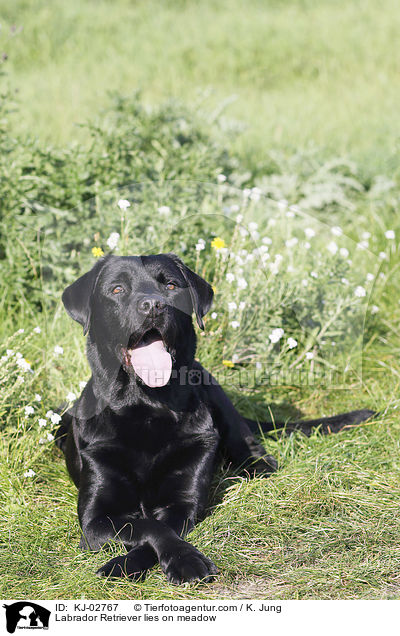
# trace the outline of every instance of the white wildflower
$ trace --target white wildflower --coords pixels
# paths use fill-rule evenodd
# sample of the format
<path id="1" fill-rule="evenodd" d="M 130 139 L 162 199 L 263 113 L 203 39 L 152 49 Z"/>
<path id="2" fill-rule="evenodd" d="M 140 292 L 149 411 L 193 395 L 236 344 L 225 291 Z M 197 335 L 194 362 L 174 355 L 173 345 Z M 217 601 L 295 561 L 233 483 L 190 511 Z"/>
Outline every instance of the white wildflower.
<path id="1" fill-rule="evenodd" d="M 107 240 L 107 244 L 110 249 L 113 250 L 117 247 L 120 238 L 120 234 L 117 232 L 112 232 Z"/>
<path id="2" fill-rule="evenodd" d="M 274 328 L 269 336 L 269 340 L 274 344 L 278 342 L 283 336 L 284 334 L 284 330 L 281 328 Z"/>
<path id="3" fill-rule="evenodd" d="M 310 360 L 314 358 L 314 353 L 312 352 L 307 352 L 305 355 L 306 359 Z"/>
<path id="4" fill-rule="evenodd" d="M 358 243 L 357 244 L 357 248 L 363 250 L 368 248 L 369 246 L 369 245 L 368 241 L 362 241 Z"/>
<path id="5" fill-rule="evenodd" d="M 366 280 L 370 282 L 374 280 L 375 277 L 373 273 L 367 273 L 366 278 Z"/>
<path id="6" fill-rule="evenodd" d="M 43 418 L 39 418 L 38 422 L 39 426 L 40 427 L 42 428 L 46 426 L 47 424 L 47 420 Z"/>
<path id="7" fill-rule="evenodd" d="M 250 222 L 249 225 L 249 229 L 251 232 L 255 232 L 258 228 L 258 223 L 254 222 Z"/>
<path id="8" fill-rule="evenodd" d="M 219 174 L 217 177 L 217 181 L 220 183 L 224 183 L 226 181 L 227 177 L 223 174 Z"/>
<path id="9" fill-rule="evenodd" d="M 308 242 L 304 242 L 303 247 L 304 245 L 304 248 L 308 250 L 309 249 L 311 248 L 311 244 L 307 241 Z"/>
<path id="10" fill-rule="evenodd" d="M 230 211 L 233 213 L 238 212 L 240 208 L 240 206 L 236 204 L 232 204 L 230 207 Z M 240 216 L 239 214 L 238 216 Z"/>
<path id="11" fill-rule="evenodd" d="M 203 238 L 199 238 L 195 246 L 196 251 L 200 252 L 201 251 L 205 249 L 206 242 L 205 241 Z"/>
<path id="12" fill-rule="evenodd" d="M 214 321 L 217 318 L 218 314 L 217 312 L 213 312 L 211 313 L 211 317 Z"/>
<path id="13" fill-rule="evenodd" d="M 379 307 L 376 305 L 372 305 L 371 308 L 371 313 L 373 314 L 377 314 L 375 313 L 379 312 Z"/>
<path id="14" fill-rule="evenodd" d="M 272 244 L 272 239 L 269 237 L 263 237 L 262 242 L 263 243 L 266 245 L 268 245 Z"/>
<path id="15" fill-rule="evenodd" d="M 22 357 L 20 358 L 18 358 L 16 362 L 17 365 L 22 371 L 27 372 L 31 370 L 31 366 L 29 362 Z"/>
<path id="16" fill-rule="evenodd" d="M 379 254 L 379 258 L 380 260 L 384 260 L 387 259 L 387 254 L 384 252 L 380 252 Z"/>
<path id="17" fill-rule="evenodd" d="M 317 279 L 318 277 L 318 273 L 314 271 L 311 271 L 310 274 L 311 277 Z"/>
<path id="18" fill-rule="evenodd" d="M 25 410 L 24 408 L 25 414 L 27 416 L 32 415 L 34 412 L 34 408 L 31 406 L 25 406 Z"/>
<path id="19" fill-rule="evenodd" d="M 275 275 L 279 272 L 279 267 L 283 259 L 282 255 L 278 254 L 277 254 L 273 263 L 270 264 L 270 269 L 272 274 Z"/>
<path id="20" fill-rule="evenodd" d="M 40 394 L 36 393 L 34 396 L 35 401 L 40 402 L 41 400 L 42 399 Z"/>
<path id="21" fill-rule="evenodd" d="M 51 418 L 54 413 L 52 410 L 50 410 L 46 412 L 46 416 L 47 418 Z"/>
<path id="22" fill-rule="evenodd" d="M 349 252 L 347 248 L 343 247 L 341 249 L 340 247 L 339 253 L 343 258 L 347 258 L 349 256 Z"/>
<path id="23" fill-rule="evenodd" d="M 31 469 L 28 469 L 28 470 L 24 472 L 24 477 L 28 478 L 33 477 L 37 474 Z"/>
<path id="24" fill-rule="evenodd" d="M 301 283 L 303 287 L 307 287 L 309 285 L 309 281 L 306 279 L 302 279 Z"/>
<path id="25" fill-rule="evenodd" d="M 87 382 L 85 381 L 80 381 L 79 384 L 79 389 L 82 391 L 86 386 Z"/>
<path id="26" fill-rule="evenodd" d="M 333 255 L 337 254 L 338 248 L 337 244 L 333 241 L 331 241 L 327 246 L 328 251 Z"/>
<path id="27" fill-rule="evenodd" d="M 241 324 L 237 321 L 232 321 L 230 324 L 233 329 L 237 329 L 240 325 Z"/>
<path id="28" fill-rule="evenodd" d="M 249 198 L 253 201 L 258 202 L 260 199 L 262 192 L 259 188 L 255 187 L 251 190 L 251 192 Z"/>
<path id="29" fill-rule="evenodd" d="M 251 193 L 251 189 L 247 188 L 246 188 L 244 189 L 243 189 L 242 193 L 244 198 L 247 199 L 250 197 Z"/>
<path id="30" fill-rule="evenodd" d="M 338 226 L 333 226 L 331 229 L 331 233 L 335 236 L 341 236 L 343 232 L 342 228 Z"/>
<path id="31" fill-rule="evenodd" d="M 238 278 L 237 285 L 239 289 L 243 289 L 247 288 L 248 284 L 246 280 L 242 277 L 240 278 Z"/>
<path id="32" fill-rule="evenodd" d="M 22 328 L 18 330 L 17 333 L 18 334 L 23 334 L 25 330 Z"/>
<path id="33" fill-rule="evenodd" d="M 286 247 L 291 248 L 298 244 L 298 240 L 296 237 L 292 237 L 292 238 L 285 241 L 285 243 Z"/>
<path id="34" fill-rule="evenodd" d="M 230 283 L 232 283 L 235 279 L 235 275 L 232 273 L 227 273 L 226 276 L 226 280 Z"/>
<path id="35" fill-rule="evenodd" d="M 47 432 L 47 439 L 48 441 L 52 441 L 54 440 L 54 436 L 53 434 L 49 432 L 48 434 Z"/>
<path id="36" fill-rule="evenodd" d="M 385 233 L 385 237 L 390 240 L 394 240 L 395 238 L 395 232 L 392 230 L 387 230 Z"/>
<path id="37" fill-rule="evenodd" d="M 170 214 L 171 210 L 169 206 L 161 206 L 157 208 L 160 215 L 164 216 L 168 216 Z"/>
<path id="38" fill-rule="evenodd" d="M 39 334 L 41 333 L 41 328 L 38 326 L 34 328 L 33 331 L 34 333 Z"/>
<path id="39" fill-rule="evenodd" d="M 241 301 L 239 304 L 239 311 L 243 311 L 244 310 L 246 305 L 245 301 Z"/>
<path id="40" fill-rule="evenodd" d="M 362 239 L 365 240 L 369 240 L 370 236 L 371 238 L 371 233 L 367 231 L 364 231 L 361 236 Z"/>
<path id="41" fill-rule="evenodd" d="M 357 286 L 354 292 L 355 296 L 358 297 L 362 297 L 366 296 L 366 290 L 361 286 Z"/>
<path id="42" fill-rule="evenodd" d="M 56 413 L 53 413 L 50 417 L 52 424 L 58 424 L 61 420 L 62 419 L 60 415 Z"/>
<path id="43" fill-rule="evenodd" d="M 54 348 L 54 354 L 58 356 L 58 355 L 62 355 L 64 352 L 63 347 L 56 345 Z"/>
<path id="44" fill-rule="evenodd" d="M 289 349 L 292 349 L 296 347 L 298 343 L 294 338 L 290 337 L 289 337 L 287 341 L 287 342 Z"/>
<path id="45" fill-rule="evenodd" d="M 124 199 L 120 199 L 118 202 L 118 206 L 121 210 L 126 211 L 127 208 L 130 207 L 130 203 L 128 200 Z"/>
<path id="46" fill-rule="evenodd" d="M 76 394 L 72 392 L 69 392 L 66 397 L 66 400 L 72 402 L 76 400 L 77 398 Z"/>
<path id="47" fill-rule="evenodd" d="M 228 310 L 230 314 L 238 308 L 236 302 L 232 301 L 228 303 Z"/>
<path id="48" fill-rule="evenodd" d="M 223 260 L 221 261 L 226 261 L 227 258 L 229 254 L 228 248 L 221 248 L 216 251 L 217 258 L 218 257 L 219 257 Z"/>
<path id="49" fill-rule="evenodd" d="M 345 286 L 349 285 L 349 282 L 347 278 L 343 277 L 341 280 L 342 284 L 347 285 Z"/>
<path id="50" fill-rule="evenodd" d="M 243 218 L 244 218 L 242 214 L 238 214 L 236 217 L 236 223 L 240 224 L 243 220 Z"/>
<path id="51" fill-rule="evenodd" d="M 316 233 L 315 232 L 312 228 L 305 228 L 305 230 L 304 231 L 307 239 L 310 239 L 314 237 Z"/>

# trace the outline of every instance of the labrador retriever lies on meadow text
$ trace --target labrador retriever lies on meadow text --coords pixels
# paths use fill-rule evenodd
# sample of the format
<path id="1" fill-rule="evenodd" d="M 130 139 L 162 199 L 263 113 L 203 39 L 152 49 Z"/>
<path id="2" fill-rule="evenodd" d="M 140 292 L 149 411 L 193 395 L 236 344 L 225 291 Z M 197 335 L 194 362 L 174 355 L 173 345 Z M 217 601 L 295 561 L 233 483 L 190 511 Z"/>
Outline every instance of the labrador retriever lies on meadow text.
<path id="1" fill-rule="evenodd" d="M 92 375 L 80 397 L 63 418 L 57 437 L 57 444 L 65 454 L 68 470 L 79 491 L 78 512 L 82 532 L 81 547 L 96 550 L 114 538 L 124 544 L 127 554 L 112 559 L 99 569 L 99 574 L 137 578 L 158 562 L 169 580 L 174 583 L 211 579 L 217 572 L 216 565 L 184 539 L 204 512 L 213 471 L 220 449 L 237 469 L 260 476 L 276 470 L 276 462 L 254 438 L 258 424 L 241 416 L 213 377 L 195 360 L 196 338 L 191 316 L 194 311 L 200 329 L 212 302 L 213 292 L 210 285 L 187 267 L 172 253 L 151 256 L 105 257 L 64 291 L 62 300 L 69 315 L 82 325 L 87 338 L 87 353 Z M 332 417 L 287 425 L 286 430 L 299 429 L 306 433 L 319 424 L 323 430 L 335 432 L 347 425 L 361 422 L 372 415 L 372 411 L 363 410 Z M 272 430 L 273 424 L 262 423 L 263 430 Z"/>

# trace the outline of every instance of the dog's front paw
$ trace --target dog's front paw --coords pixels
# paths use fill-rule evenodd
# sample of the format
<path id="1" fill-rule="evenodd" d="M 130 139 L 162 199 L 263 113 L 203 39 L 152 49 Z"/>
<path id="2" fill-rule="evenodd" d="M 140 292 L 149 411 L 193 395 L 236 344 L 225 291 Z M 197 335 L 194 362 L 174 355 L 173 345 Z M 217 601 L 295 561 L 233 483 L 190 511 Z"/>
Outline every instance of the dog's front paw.
<path id="1" fill-rule="evenodd" d="M 127 577 L 131 580 L 143 580 L 146 576 L 148 570 L 156 563 L 156 559 L 154 553 L 150 550 L 144 547 L 139 547 L 129 551 L 126 555 L 117 556 L 110 560 L 105 564 L 96 572 L 97 576 L 113 578 Z"/>
<path id="2" fill-rule="evenodd" d="M 198 581 L 208 582 L 212 581 L 215 575 L 218 574 L 218 570 L 214 563 L 195 548 L 182 540 L 182 544 L 175 545 L 172 549 L 166 550 L 160 557 L 160 565 L 170 583 L 177 584 Z"/>
<path id="3" fill-rule="evenodd" d="M 253 477 L 260 476 L 267 476 L 274 472 L 278 469 L 278 462 L 272 455 L 266 455 L 258 458 L 249 458 L 248 462 L 243 466 L 243 472 L 248 474 Z"/>

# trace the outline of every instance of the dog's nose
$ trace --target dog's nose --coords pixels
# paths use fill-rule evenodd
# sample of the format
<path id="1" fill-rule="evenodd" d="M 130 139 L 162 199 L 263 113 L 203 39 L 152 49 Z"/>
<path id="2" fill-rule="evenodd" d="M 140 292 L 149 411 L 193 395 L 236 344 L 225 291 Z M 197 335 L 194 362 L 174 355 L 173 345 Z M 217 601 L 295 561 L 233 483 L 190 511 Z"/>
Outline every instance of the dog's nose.
<path id="1" fill-rule="evenodd" d="M 161 296 L 155 295 L 147 296 L 141 298 L 138 302 L 138 311 L 146 315 L 152 314 L 156 315 L 160 313 L 165 309 L 166 305 L 166 301 Z"/>

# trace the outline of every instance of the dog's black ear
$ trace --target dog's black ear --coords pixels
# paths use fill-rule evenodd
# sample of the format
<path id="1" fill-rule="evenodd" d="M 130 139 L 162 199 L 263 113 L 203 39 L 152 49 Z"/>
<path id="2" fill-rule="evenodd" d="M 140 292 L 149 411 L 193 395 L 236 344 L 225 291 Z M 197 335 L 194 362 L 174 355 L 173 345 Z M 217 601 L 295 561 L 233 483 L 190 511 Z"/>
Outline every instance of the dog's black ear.
<path id="1" fill-rule="evenodd" d="M 65 289 L 62 295 L 62 301 L 68 314 L 75 320 L 82 325 L 84 335 L 86 335 L 89 329 L 91 314 L 91 298 L 99 275 L 107 259 L 103 258 L 95 263 L 91 270 L 83 275 Z"/>
<path id="2" fill-rule="evenodd" d="M 183 275 L 188 285 L 193 307 L 198 325 L 203 330 L 204 328 L 203 318 L 207 313 L 211 306 L 214 294 L 212 287 L 208 282 L 190 269 L 174 254 L 171 253 L 167 255 L 176 263 Z"/>

